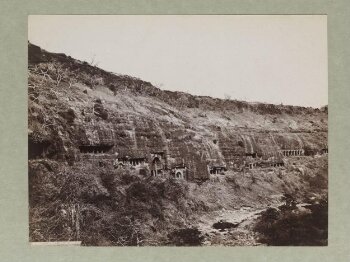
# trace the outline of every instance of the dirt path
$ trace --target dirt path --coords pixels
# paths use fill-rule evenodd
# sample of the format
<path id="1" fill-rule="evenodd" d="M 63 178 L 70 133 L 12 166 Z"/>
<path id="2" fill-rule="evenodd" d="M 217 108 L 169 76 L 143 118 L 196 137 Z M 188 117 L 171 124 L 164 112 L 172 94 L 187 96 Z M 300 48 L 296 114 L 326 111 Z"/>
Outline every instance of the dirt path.
<path id="1" fill-rule="evenodd" d="M 258 209 L 254 209 L 249 207 L 244 207 L 236 210 L 223 210 L 211 212 L 202 216 L 199 221 L 197 227 L 202 233 L 205 237 L 205 240 L 203 244 L 207 246 L 212 245 L 241 246 L 262 245 L 256 241 L 256 236 L 252 229 L 252 224 L 256 219 L 260 215 L 258 214 L 267 208 Z M 223 229 L 214 229 L 213 224 L 220 221 L 228 222 L 235 225 L 235 227 Z"/>

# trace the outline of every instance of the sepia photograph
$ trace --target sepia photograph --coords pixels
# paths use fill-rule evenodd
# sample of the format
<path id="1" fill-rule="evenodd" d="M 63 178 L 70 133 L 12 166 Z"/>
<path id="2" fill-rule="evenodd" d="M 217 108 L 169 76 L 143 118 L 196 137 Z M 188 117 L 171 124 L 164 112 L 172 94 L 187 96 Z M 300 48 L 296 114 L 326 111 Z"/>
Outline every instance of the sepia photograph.
<path id="1" fill-rule="evenodd" d="M 126 246 L 328 246 L 328 84 L 327 15 L 29 15 L 28 21 L 28 138 L 29 242 L 34 245 Z"/>

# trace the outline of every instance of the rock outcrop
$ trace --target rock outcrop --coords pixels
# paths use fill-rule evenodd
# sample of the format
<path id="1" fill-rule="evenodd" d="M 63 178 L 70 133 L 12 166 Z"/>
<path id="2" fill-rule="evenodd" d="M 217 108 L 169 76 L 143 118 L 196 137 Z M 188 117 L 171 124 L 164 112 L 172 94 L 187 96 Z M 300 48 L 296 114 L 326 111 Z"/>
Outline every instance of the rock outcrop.
<path id="1" fill-rule="evenodd" d="M 109 159 L 114 162 L 118 157 L 145 158 L 152 168 L 156 154 L 162 155 L 159 159 L 162 163 L 162 173 L 170 171 L 172 167 L 182 165 L 186 167 L 186 176 L 188 180 L 200 180 L 209 178 L 209 166 L 222 166 L 226 169 L 239 170 L 249 167 L 249 163 L 256 163 L 255 167 L 265 164 L 273 167 L 277 163 L 283 163 L 283 159 L 290 156 L 322 154 L 328 152 L 327 137 L 328 112 L 326 107 L 322 109 L 268 104 L 216 99 L 208 97 L 195 96 L 185 93 L 160 90 L 150 83 L 128 76 L 114 74 L 74 59 L 63 54 L 55 54 L 47 52 L 29 43 L 29 158 L 49 158 L 67 162 L 71 165 L 77 162 L 95 159 Z M 287 150 L 294 151 L 289 154 L 283 154 Z"/>

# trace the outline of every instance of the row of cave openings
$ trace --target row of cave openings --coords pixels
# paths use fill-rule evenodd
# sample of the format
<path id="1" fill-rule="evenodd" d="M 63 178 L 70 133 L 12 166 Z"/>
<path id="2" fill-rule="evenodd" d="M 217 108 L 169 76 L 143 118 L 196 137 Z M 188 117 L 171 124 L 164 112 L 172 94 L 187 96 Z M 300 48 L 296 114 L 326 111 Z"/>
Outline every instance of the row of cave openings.
<path id="1" fill-rule="evenodd" d="M 283 157 L 284 156 L 301 156 L 305 154 L 303 153 L 305 153 L 303 149 L 299 149 L 297 150 L 282 150 Z"/>
<path id="2" fill-rule="evenodd" d="M 49 148 L 51 143 L 47 141 L 40 142 L 29 139 L 28 144 L 28 159 L 35 159 L 49 157 Z M 79 146 L 79 151 L 83 154 L 101 154 L 110 153 L 114 145 L 105 145 L 101 144 L 99 145 L 83 145 Z M 291 150 L 281 150 L 282 156 L 298 156 L 318 154 L 328 154 L 328 148 L 326 147 L 317 152 L 307 152 L 303 149 Z M 145 158 L 131 158 L 129 159 L 123 159 L 123 165 L 127 162 L 133 166 L 136 166 L 147 163 Z M 155 173 L 159 173 L 162 168 L 161 163 L 159 157 L 154 157 L 152 163 L 156 168 L 157 172 Z M 211 174 L 213 174 L 222 172 L 223 167 L 216 167 L 208 171 Z M 253 153 L 246 153 L 245 156 L 247 157 L 256 158 L 258 154 L 255 152 Z"/>
<path id="3" fill-rule="evenodd" d="M 146 158 L 142 157 L 135 158 L 121 157 L 123 158 L 118 158 L 116 162 L 114 164 L 115 167 L 120 166 L 125 166 L 130 165 L 135 167 L 146 164 Z"/>
<path id="4" fill-rule="evenodd" d="M 83 145 L 79 146 L 80 153 L 84 153 L 99 154 L 106 153 L 110 152 L 110 151 L 113 147 L 113 145 Z"/>
<path id="5" fill-rule="evenodd" d="M 262 168 L 273 167 L 284 167 L 284 162 L 279 162 L 277 163 L 251 163 L 247 164 L 247 167 L 250 169 L 254 169 L 258 167 Z"/>
<path id="6" fill-rule="evenodd" d="M 226 167 L 222 166 L 210 166 L 209 168 L 208 166 L 209 172 L 209 174 L 220 174 L 224 172 L 225 171 L 227 171 Z"/>
<path id="7" fill-rule="evenodd" d="M 109 153 L 113 147 L 113 145 L 80 145 L 79 148 L 80 152 L 84 154 L 88 153 L 93 154 L 98 154 Z M 296 156 L 311 155 L 319 153 L 323 154 L 327 154 L 328 152 L 328 148 L 324 148 L 317 152 L 311 152 L 307 153 L 304 149 L 285 149 L 281 150 L 282 155 L 285 156 Z M 45 153 L 45 149 L 49 146 L 48 145 L 47 143 L 40 143 L 42 144 L 37 144 L 33 147 L 33 151 L 32 149 L 34 155 L 38 155 L 42 153 Z M 131 164 L 135 166 L 140 164 L 145 161 L 144 157 L 139 159 L 133 159 L 135 160 Z M 246 153 L 245 156 L 248 157 L 253 158 L 257 158 L 257 154 L 258 153 L 255 152 L 251 153 Z"/>
<path id="8" fill-rule="evenodd" d="M 154 170 L 151 170 L 151 176 L 154 177 L 162 177 L 166 178 L 169 174 L 170 173 L 170 176 L 176 179 L 185 179 L 186 177 L 186 167 L 183 167 L 179 168 L 172 168 L 170 172 L 163 172 L 165 171 L 163 170 L 158 169 Z"/>
<path id="9" fill-rule="evenodd" d="M 170 169 L 166 168 L 164 156 L 164 152 L 158 152 L 156 153 L 151 153 L 151 158 L 152 160 L 150 164 L 150 172 L 152 177 L 168 177 L 170 174 L 173 178 L 180 179 L 185 179 L 187 169 L 184 164 Z M 127 157 L 118 157 L 114 163 L 114 167 L 117 168 L 123 167 L 130 166 L 136 167 L 149 166 L 146 157 L 131 157 L 125 156 Z"/>
<path id="10" fill-rule="evenodd" d="M 304 150 L 302 149 L 298 150 L 281 150 L 282 155 L 285 156 L 300 156 L 304 155 Z M 246 153 L 245 156 L 249 158 L 257 158 L 257 156 L 258 156 L 256 152 L 252 153 Z"/>

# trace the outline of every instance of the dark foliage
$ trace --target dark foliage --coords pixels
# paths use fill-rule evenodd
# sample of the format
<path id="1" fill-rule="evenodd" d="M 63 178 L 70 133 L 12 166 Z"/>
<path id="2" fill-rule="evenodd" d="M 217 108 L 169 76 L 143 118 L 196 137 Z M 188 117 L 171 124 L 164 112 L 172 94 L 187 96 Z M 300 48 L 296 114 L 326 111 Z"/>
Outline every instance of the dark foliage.
<path id="1" fill-rule="evenodd" d="M 278 246 L 322 246 L 327 245 L 328 233 L 328 205 L 326 200 L 324 200 L 319 203 L 308 206 L 309 212 L 305 211 L 302 212 L 297 209 L 288 208 L 284 207 L 279 210 L 271 208 L 262 213 L 254 229 L 261 234 L 260 241 L 269 245 Z"/>
<path id="2" fill-rule="evenodd" d="M 230 228 L 234 228 L 238 226 L 238 224 L 236 224 L 224 221 L 221 221 L 217 222 L 213 224 L 213 228 L 221 230 L 229 229 Z"/>
<path id="3" fill-rule="evenodd" d="M 30 164 L 29 174 L 30 198 L 30 241 L 54 241 L 81 240 L 83 245 L 113 245 L 128 246 L 143 245 L 144 235 L 149 229 L 148 225 L 151 224 L 157 232 L 162 232 L 165 242 L 168 233 L 174 226 L 167 227 L 161 226 L 163 223 L 167 225 L 182 224 L 172 216 L 172 223 L 165 222 L 166 216 L 164 210 L 170 205 L 177 208 L 181 212 L 190 214 L 181 203 L 186 197 L 186 187 L 173 180 L 150 180 L 127 170 L 112 170 L 104 166 L 76 166 L 60 168 L 57 162 L 45 160 L 37 160 Z M 156 223 L 161 224 L 156 227 Z"/>
<path id="4" fill-rule="evenodd" d="M 94 111 L 95 115 L 99 116 L 100 117 L 105 120 L 109 119 L 108 118 L 108 113 L 104 108 L 102 104 L 101 100 L 97 100 L 94 105 Z"/>
<path id="5" fill-rule="evenodd" d="M 75 117 L 76 119 L 76 115 L 73 109 L 69 108 L 71 109 L 69 109 L 66 111 L 61 112 L 59 113 L 65 120 L 66 118 L 67 123 L 71 124 L 72 122 L 73 124 Z"/>
<path id="6" fill-rule="evenodd" d="M 243 141 L 239 141 L 237 142 L 238 146 L 243 147 L 244 147 L 244 145 Z"/>
<path id="7" fill-rule="evenodd" d="M 201 232 L 196 228 L 186 228 L 182 229 L 176 230 L 169 234 L 168 237 L 170 241 L 169 245 L 184 246 L 200 246 L 205 238 L 201 235 Z"/>

